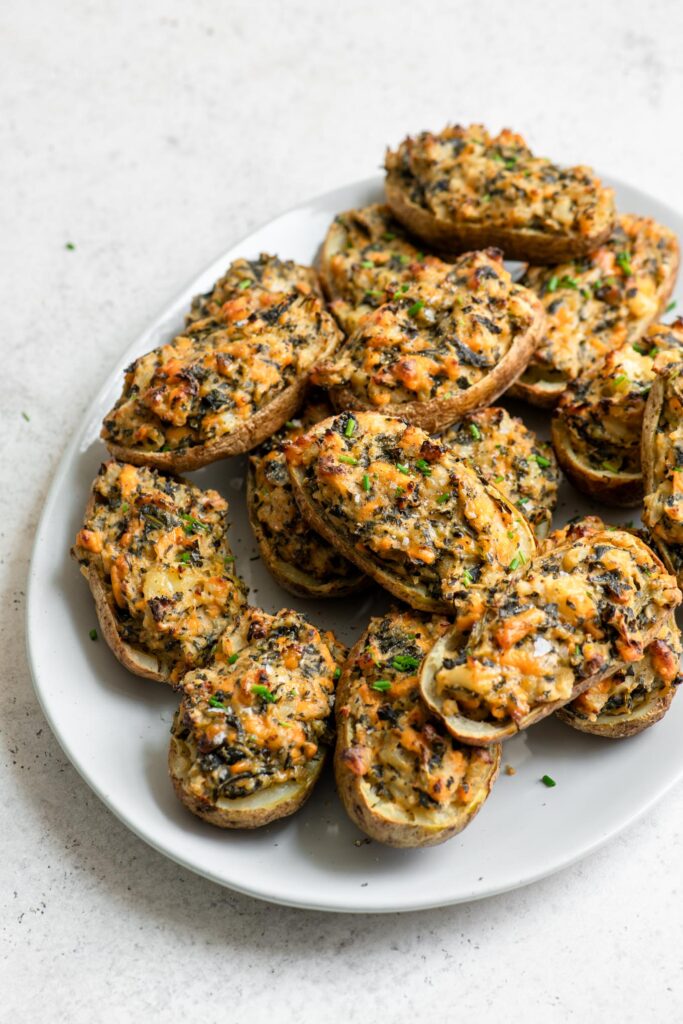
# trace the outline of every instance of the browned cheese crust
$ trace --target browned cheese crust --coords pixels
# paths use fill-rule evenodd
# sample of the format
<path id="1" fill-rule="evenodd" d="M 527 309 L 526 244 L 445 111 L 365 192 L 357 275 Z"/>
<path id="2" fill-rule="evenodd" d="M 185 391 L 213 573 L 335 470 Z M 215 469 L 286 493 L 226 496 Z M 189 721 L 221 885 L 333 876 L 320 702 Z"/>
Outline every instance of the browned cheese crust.
<path id="1" fill-rule="evenodd" d="M 246 588 L 235 572 L 234 559 L 227 538 L 228 503 L 214 490 L 205 490 L 152 469 L 113 462 L 103 464 L 92 486 L 92 492 L 72 552 L 90 585 L 103 635 L 117 658 L 132 672 L 146 678 L 176 683 L 186 671 L 206 662 L 223 631 L 233 629 L 246 608 Z"/>
<path id="2" fill-rule="evenodd" d="M 578 697 L 582 692 L 643 657 L 645 649 L 682 598 L 675 581 L 652 551 L 638 538 L 622 530 L 593 531 L 588 529 L 566 544 L 538 554 L 521 577 L 490 595 L 486 612 L 469 633 L 457 627 L 438 641 L 425 661 L 420 681 L 424 698 L 458 740 L 479 745 L 499 741 L 527 727 Z"/>
<path id="3" fill-rule="evenodd" d="M 562 168 L 547 159 L 533 155 L 522 136 L 506 129 L 494 137 L 482 125 L 460 126 L 447 126 L 441 133 L 424 132 L 404 140 L 396 151 L 386 152 L 386 199 L 394 215 L 414 234 L 437 249 L 455 252 L 494 245 L 504 249 L 507 258 L 552 263 L 582 255 L 599 245 L 608 235 L 615 217 L 613 190 L 604 187 L 591 169 L 584 166 Z"/>
<path id="4" fill-rule="evenodd" d="M 417 428 L 375 413 L 344 413 L 316 425 L 286 448 L 286 456 L 296 500 L 310 524 L 361 570 L 416 609 L 452 613 L 461 605 L 470 605 L 482 588 L 526 563 L 536 550 L 533 535 L 524 517 L 498 491 L 452 453 L 449 447 Z"/>
<path id="5" fill-rule="evenodd" d="M 333 352 L 342 337 L 332 317 L 324 309 L 313 270 L 263 255 L 254 263 L 238 260 L 209 296 L 201 298 L 195 306 L 187 329 L 168 343 L 137 359 L 127 368 L 122 396 L 105 418 L 101 436 L 114 456 L 131 463 L 176 471 L 191 470 L 257 446 L 295 414 L 304 399 L 310 367 Z M 206 310 L 212 314 L 200 320 L 193 316 Z"/>

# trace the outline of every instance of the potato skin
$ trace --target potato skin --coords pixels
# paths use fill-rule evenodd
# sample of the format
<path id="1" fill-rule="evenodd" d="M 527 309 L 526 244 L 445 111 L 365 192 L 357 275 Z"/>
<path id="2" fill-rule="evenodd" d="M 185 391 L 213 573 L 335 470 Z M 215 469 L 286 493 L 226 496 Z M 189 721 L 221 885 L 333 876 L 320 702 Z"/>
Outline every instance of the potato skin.
<path id="1" fill-rule="evenodd" d="M 531 566 L 528 575 L 545 569 L 544 562 L 549 559 L 555 564 L 559 556 L 566 558 L 575 546 L 577 551 L 586 546 L 599 550 L 600 545 L 623 547 L 644 557 L 653 567 L 647 572 L 648 580 L 654 568 L 662 573 L 659 583 L 663 590 L 656 603 L 661 607 L 660 616 L 647 625 L 630 624 L 624 620 L 621 627 L 624 631 L 621 648 L 609 641 L 607 654 L 612 654 L 607 662 L 603 653 L 597 660 L 599 668 L 587 677 L 581 677 L 576 670 L 583 661 L 583 640 L 577 648 L 577 661 L 569 654 L 563 655 L 566 665 L 555 666 L 554 671 L 559 682 L 560 674 L 570 673 L 573 680 L 571 691 L 557 699 L 540 703 L 518 718 L 509 717 L 502 724 L 468 717 L 459 712 L 449 714 L 444 709 L 444 699 L 436 685 L 436 675 L 448 659 L 457 666 L 456 656 L 464 645 L 477 647 L 476 627 L 473 636 L 466 637 L 460 632 L 447 634 L 438 640 L 423 663 L 420 684 L 423 697 L 432 711 L 441 717 L 450 733 L 461 742 L 477 745 L 484 745 L 511 737 L 572 701 L 586 690 L 609 677 L 622 665 L 635 660 L 631 650 L 637 645 L 642 651 L 657 635 L 665 618 L 681 600 L 681 592 L 672 586 L 673 578 L 664 574 L 664 566 L 648 546 L 638 538 L 623 531 L 596 532 L 589 518 L 586 531 L 579 528 L 577 537 L 564 545 L 555 546 L 551 538 L 543 543 L 543 552 Z M 539 604 L 541 622 L 520 635 L 524 642 L 530 636 L 547 640 L 546 631 L 552 638 L 554 629 L 553 621 Z M 498 637 L 507 621 L 502 616 L 495 631 L 489 628 L 489 633 Z M 503 657 L 507 641 L 495 639 L 500 648 L 495 657 Z M 596 614 L 603 595 L 595 591 L 596 602 L 591 615 Z M 619 621 L 619 594 L 615 592 L 615 621 Z M 606 594 L 611 593 L 612 584 L 601 582 Z M 508 596 L 516 596 L 502 591 L 500 603 Z M 526 591 L 526 579 L 522 577 L 521 583 Z M 567 627 L 562 625 L 560 637 Z M 571 622 L 572 611 L 566 621 Z M 639 564 L 639 572 L 645 572 Z M 647 610 L 644 603 L 641 612 Z"/>
<path id="2" fill-rule="evenodd" d="M 557 717 L 575 730 L 609 739 L 622 739 L 638 734 L 662 719 L 668 710 L 676 693 L 674 687 L 669 689 L 650 701 L 637 712 L 633 713 L 622 720 L 617 719 L 610 721 L 608 716 L 600 716 L 594 723 L 578 715 L 567 706 L 560 709 L 556 712 Z"/>
<path id="3" fill-rule="evenodd" d="M 351 820 L 370 837 L 389 846 L 407 848 L 438 845 L 460 832 L 468 825 L 484 804 L 499 773 L 501 747 L 494 746 L 484 754 L 471 748 L 459 748 L 422 706 L 417 683 L 418 670 L 392 670 L 391 662 L 404 643 L 411 644 L 409 650 L 427 649 L 433 638 L 448 628 L 448 620 L 440 617 L 431 618 L 413 612 L 395 610 L 380 619 L 373 619 L 350 653 L 338 687 L 336 706 L 337 736 L 334 759 L 335 778 L 340 798 Z M 395 737 L 408 723 L 419 735 L 426 759 L 454 751 L 456 758 L 466 757 L 465 776 L 469 793 L 475 792 L 469 800 L 461 802 L 456 791 L 450 804 L 423 811 L 420 821 L 414 811 L 404 809 L 392 792 L 385 763 L 382 778 L 388 781 L 387 796 L 380 801 L 372 795 L 372 785 L 365 776 L 354 771 L 351 764 L 359 755 L 354 709 L 358 710 L 358 699 L 375 725 L 361 756 L 381 756 L 383 741 L 393 749 Z M 393 700 L 385 693 L 387 712 L 397 724 L 383 732 L 380 712 L 375 704 L 362 694 L 370 679 L 378 675 L 401 690 Z M 425 785 L 425 779 L 418 774 L 405 783 L 408 788 Z M 405 750 L 403 760 L 408 771 L 410 759 Z M 373 659 L 366 665 L 370 648 Z M 373 693 L 379 703 L 382 697 Z"/>
<path id="4" fill-rule="evenodd" d="M 588 465 L 574 451 L 565 424 L 556 415 L 551 422 L 551 437 L 556 456 L 562 470 L 576 488 L 606 505 L 628 508 L 640 506 L 643 494 L 643 483 L 641 474 L 610 473 L 609 471 L 597 472 Z"/>

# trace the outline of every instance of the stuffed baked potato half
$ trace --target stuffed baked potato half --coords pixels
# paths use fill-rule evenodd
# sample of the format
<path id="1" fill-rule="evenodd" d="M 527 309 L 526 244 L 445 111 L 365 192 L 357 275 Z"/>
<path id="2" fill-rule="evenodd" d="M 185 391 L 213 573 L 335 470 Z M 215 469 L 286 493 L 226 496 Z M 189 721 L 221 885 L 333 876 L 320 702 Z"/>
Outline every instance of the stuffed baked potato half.
<path id="1" fill-rule="evenodd" d="M 344 413 L 319 423 L 287 446 L 286 457 L 295 498 L 309 524 L 361 570 L 415 609 L 455 614 L 456 605 L 471 605 L 474 594 L 527 562 L 535 552 L 535 540 L 526 520 L 493 485 L 488 484 L 439 440 L 402 421 L 370 412 Z"/>
<path id="2" fill-rule="evenodd" d="M 361 830 L 377 841 L 400 848 L 438 845 L 464 829 L 483 805 L 499 772 L 501 747 L 477 748 L 459 744 L 427 709 L 421 697 L 418 684 L 419 670 L 424 655 L 451 624 L 445 617 L 430 617 L 412 611 L 393 611 L 381 618 L 374 618 L 349 655 L 339 683 L 336 704 L 337 737 L 334 765 L 338 791 L 348 815 Z"/>
<path id="3" fill-rule="evenodd" d="M 681 682 L 680 661 L 682 652 L 681 637 L 673 615 L 666 619 L 657 636 L 646 648 L 642 659 L 620 669 L 608 678 L 584 691 L 578 698 L 557 711 L 557 717 L 576 730 L 612 739 L 626 738 L 641 732 L 658 721 L 666 714 L 677 691 L 677 685 Z"/>
<path id="4" fill-rule="evenodd" d="M 561 168 L 547 159 L 534 156 L 521 136 L 507 129 L 493 137 L 482 125 L 455 126 L 436 133 L 425 132 L 405 139 L 396 150 L 386 152 L 386 200 L 397 219 L 423 241 L 437 249 L 454 252 L 490 246 L 502 247 L 507 258 L 552 263 L 583 255 L 602 243 L 611 231 L 615 215 L 613 190 L 604 187 L 591 169 L 583 166 Z"/>
<path id="5" fill-rule="evenodd" d="M 535 434 L 525 426 L 521 419 L 513 416 L 503 407 L 489 407 L 472 414 L 450 427 L 440 437 L 458 457 L 472 465 L 486 480 L 492 483 L 521 511 L 532 526 L 537 538 L 545 536 L 549 528 L 556 503 L 560 475 L 552 447 L 546 442 L 539 441 Z"/>
<path id="6" fill-rule="evenodd" d="M 319 264 L 319 275 L 332 312 L 346 334 L 352 334 L 364 317 L 395 297 L 419 297 L 416 291 L 422 283 L 445 276 L 450 268 L 440 259 L 421 250 L 425 248 L 410 236 L 385 205 L 375 204 L 363 208 L 350 210 L 337 215 L 328 230 L 322 246 Z"/>
<path id="7" fill-rule="evenodd" d="M 578 489 L 607 504 L 630 507 L 640 504 L 643 494 L 641 458 L 641 435 L 646 402 L 655 374 L 655 357 L 659 366 L 683 357 L 683 319 L 671 325 L 655 324 L 635 343 L 628 342 L 609 354 L 589 373 L 569 385 L 557 406 L 552 422 L 552 438 L 557 457 L 565 473 Z"/>
<path id="8" fill-rule="evenodd" d="M 581 259 L 555 266 L 530 267 L 519 282 L 539 295 L 546 314 L 546 331 L 525 371 L 511 390 L 512 394 L 544 408 L 553 407 L 571 382 L 592 370 L 610 351 L 638 340 L 665 309 L 676 280 L 679 263 L 679 246 L 675 234 L 652 219 L 628 214 L 621 214 L 608 240 Z"/>
<path id="9" fill-rule="evenodd" d="M 344 596 L 367 586 L 369 581 L 358 569 L 325 540 L 312 530 L 300 512 L 293 494 L 284 452 L 286 444 L 303 434 L 307 428 L 332 415 L 332 409 L 322 392 L 310 396 L 297 419 L 287 422 L 279 432 L 265 442 L 250 456 L 246 492 L 248 515 L 263 562 L 280 585 L 297 596 L 322 598 Z"/>
<path id="10" fill-rule="evenodd" d="M 365 409 L 401 417 L 431 432 L 443 430 L 463 415 L 491 403 L 523 372 L 545 328 L 540 301 L 528 290 L 516 284 L 504 266 L 500 250 L 488 250 L 462 255 L 443 273 L 429 280 L 423 275 L 416 290 L 405 293 L 366 315 L 333 361 L 319 363 L 313 374 L 314 382 L 330 389 L 336 409 Z"/>
<path id="11" fill-rule="evenodd" d="M 619 529 L 583 535 L 534 559 L 523 575 L 490 593 L 485 613 L 468 633 L 456 627 L 439 640 L 426 658 L 421 673 L 421 693 L 432 711 L 441 716 L 454 738 L 476 745 L 497 742 L 531 725 L 578 697 L 582 692 L 638 660 L 682 598 L 675 581 L 651 550 L 640 539 Z"/>
<path id="12" fill-rule="evenodd" d="M 182 682 L 182 699 L 173 723 L 169 752 L 169 768 L 173 786 L 181 802 L 195 815 L 220 828 L 256 828 L 295 812 L 307 799 L 320 774 L 331 737 L 329 723 L 334 700 L 335 660 L 324 638 L 298 613 L 285 610 L 271 616 L 253 608 L 249 614 L 245 646 L 227 656 L 220 650 L 212 663 L 187 675 Z"/>
<path id="13" fill-rule="evenodd" d="M 652 385 L 645 409 L 642 438 L 642 459 L 645 495 L 642 519 L 667 567 L 683 582 L 683 474 L 681 470 L 683 445 L 683 362 L 664 365 Z"/>
<path id="14" fill-rule="evenodd" d="M 198 313 L 205 307 L 216 311 L 214 316 L 191 321 L 186 330 L 168 343 L 140 357 L 127 368 L 122 395 L 105 418 L 101 436 L 114 456 L 131 463 L 179 472 L 193 469 L 256 447 L 295 414 L 303 401 L 311 366 L 334 351 L 342 334 L 322 303 L 313 270 L 262 255 L 258 264 L 246 264 L 259 269 L 262 276 L 243 276 L 238 294 L 219 304 L 224 292 L 218 288 L 218 297 L 199 300 Z M 243 260 L 225 276 L 231 280 L 249 272 Z M 268 282 L 282 290 L 268 291 Z M 277 265 L 272 274 L 268 273 L 271 262 Z"/>
<path id="15" fill-rule="evenodd" d="M 246 588 L 235 572 L 234 559 L 227 538 L 228 503 L 215 490 L 206 490 L 148 468 L 111 461 L 102 465 L 94 482 L 83 521 L 72 550 L 92 591 L 103 636 L 118 660 L 136 676 L 175 684 L 186 671 L 205 663 L 222 633 L 233 628 L 246 610 Z"/>

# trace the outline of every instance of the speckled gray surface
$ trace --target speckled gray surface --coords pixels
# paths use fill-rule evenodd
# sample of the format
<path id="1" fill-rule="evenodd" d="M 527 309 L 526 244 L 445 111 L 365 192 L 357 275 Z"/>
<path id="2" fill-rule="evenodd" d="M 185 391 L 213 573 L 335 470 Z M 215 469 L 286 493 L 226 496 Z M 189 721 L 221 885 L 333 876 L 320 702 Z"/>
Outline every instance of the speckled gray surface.
<path id="1" fill-rule="evenodd" d="M 108 813 L 64 759 L 35 702 L 26 665 L 23 629 L 25 579 L 32 535 L 49 480 L 68 437 L 120 349 L 213 256 L 258 224 L 304 198 L 373 172 L 387 143 L 424 126 L 438 128 L 449 119 L 518 126 L 539 148 L 567 162 L 587 160 L 682 208 L 680 107 L 683 96 L 683 7 L 675 2 L 474 3 L 324 2 L 95 2 L 7 2 L 0 13 L 1 148 L 0 177 L 2 479 L 0 483 L 0 646 L 3 662 L 0 719 L 2 837 L 0 863 L 0 981 L 7 1020 L 60 1022 L 166 1020 L 172 1015 L 207 1022 L 425 1020 L 437 1015 L 533 1021 L 645 1021 L 682 1018 L 681 787 L 621 837 L 579 865 L 532 887 L 473 905 L 403 916 L 345 917 L 275 908 L 229 893 L 177 867 L 141 843 Z"/>

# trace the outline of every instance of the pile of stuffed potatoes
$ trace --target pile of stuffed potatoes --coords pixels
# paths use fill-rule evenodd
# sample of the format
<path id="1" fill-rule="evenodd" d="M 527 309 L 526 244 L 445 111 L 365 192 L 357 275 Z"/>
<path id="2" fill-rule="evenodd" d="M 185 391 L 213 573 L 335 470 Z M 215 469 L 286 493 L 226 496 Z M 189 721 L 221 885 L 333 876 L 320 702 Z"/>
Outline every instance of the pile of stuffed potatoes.
<path id="1" fill-rule="evenodd" d="M 519 134 L 472 125 L 409 137 L 386 156 L 386 202 L 340 213 L 329 227 L 315 268 L 267 254 L 235 260 L 209 292 L 194 299 L 181 334 L 132 362 L 100 433 L 111 455 L 94 481 L 73 551 L 92 592 L 102 633 L 120 663 L 140 677 L 172 685 L 180 695 L 168 752 L 170 776 L 179 799 L 192 813 L 221 828 L 254 828 L 295 812 L 310 794 L 332 752 L 338 794 L 352 820 L 373 839 L 400 847 L 437 845 L 462 830 L 486 801 L 500 768 L 503 741 L 553 713 L 571 728 L 613 739 L 633 736 L 665 715 L 680 680 L 681 637 L 674 616 L 683 583 L 683 320 L 663 324 L 678 269 L 678 240 L 653 219 L 616 211 L 613 195 L 588 167 L 563 167 L 533 154 Z M 227 500 L 178 474 L 249 452 L 246 494 L 249 518 L 262 559 L 279 585 L 294 595 L 325 600 L 380 586 L 396 599 L 390 613 L 371 620 L 350 651 L 286 606 L 273 616 L 251 605 L 230 545 Z M 617 528 L 592 515 L 552 530 L 561 469 L 577 488 L 604 505 L 642 507 L 643 529 Z M 547 410 L 552 443 L 541 440 L 497 399 L 509 395 Z"/>

